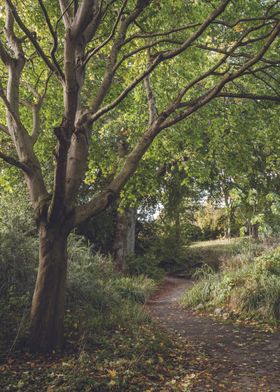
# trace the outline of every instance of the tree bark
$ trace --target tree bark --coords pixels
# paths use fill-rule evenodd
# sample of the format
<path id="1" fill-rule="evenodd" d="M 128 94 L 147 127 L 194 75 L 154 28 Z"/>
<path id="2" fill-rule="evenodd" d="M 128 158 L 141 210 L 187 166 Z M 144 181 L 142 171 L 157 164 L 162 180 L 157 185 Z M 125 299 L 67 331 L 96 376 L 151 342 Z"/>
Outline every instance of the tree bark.
<path id="1" fill-rule="evenodd" d="M 135 231 L 136 227 L 137 213 L 136 208 L 131 207 L 126 210 L 127 224 L 127 254 L 134 254 L 135 252 Z"/>
<path id="2" fill-rule="evenodd" d="M 136 208 L 127 208 L 124 213 L 117 213 L 115 235 L 113 246 L 113 258 L 115 266 L 118 271 L 123 272 L 126 270 L 126 258 L 129 254 L 133 254 L 135 250 L 135 237 L 136 215 Z"/>
<path id="3" fill-rule="evenodd" d="M 33 297 L 31 312 L 31 325 L 30 346 L 33 351 L 48 352 L 54 350 L 60 350 L 63 345 L 63 326 L 65 299 L 65 288 L 67 265 L 67 234 L 62 233 L 58 228 L 48 228 L 42 224 L 39 229 L 39 238 L 40 242 L 39 251 L 39 266 L 34 294 Z"/>

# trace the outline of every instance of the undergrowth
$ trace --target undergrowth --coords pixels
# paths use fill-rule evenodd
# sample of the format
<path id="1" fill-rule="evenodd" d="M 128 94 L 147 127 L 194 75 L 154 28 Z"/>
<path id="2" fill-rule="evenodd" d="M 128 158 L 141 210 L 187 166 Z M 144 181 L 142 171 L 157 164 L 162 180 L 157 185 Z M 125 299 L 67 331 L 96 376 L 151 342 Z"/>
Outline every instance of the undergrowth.
<path id="1" fill-rule="evenodd" d="M 0 234 L 1 253 L 0 262 L 1 296 L 0 311 L 0 339 L 1 343 L 0 370 L 0 390 L 32 392 L 39 390 L 62 392 L 123 391 L 186 391 L 197 377 L 197 382 L 203 382 L 200 377 L 208 363 L 205 357 L 186 341 L 180 341 L 180 337 L 171 339 L 154 325 L 143 306 L 149 295 L 155 288 L 154 281 L 142 275 L 127 277 L 116 274 L 110 259 L 99 254 L 94 254 L 84 241 L 75 236 L 71 237 L 69 243 L 69 261 L 65 323 L 67 343 L 64 352 L 41 356 L 30 353 L 24 345 L 27 332 L 28 318 L 37 265 L 36 239 L 15 233 Z M 20 238 L 20 242 L 18 249 L 15 245 Z"/>
<path id="2" fill-rule="evenodd" d="M 279 325 L 280 319 L 280 248 L 264 252 L 261 256 L 254 256 L 247 249 L 230 259 L 228 262 L 224 263 L 219 273 L 214 272 L 209 266 L 203 266 L 196 274 L 197 280 L 192 289 L 186 292 L 182 300 L 182 306 L 196 308 L 215 309 L 219 308 L 235 317 L 245 318 L 273 325 Z M 256 248 L 255 254 L 259 254 L 259 248 Z"/>

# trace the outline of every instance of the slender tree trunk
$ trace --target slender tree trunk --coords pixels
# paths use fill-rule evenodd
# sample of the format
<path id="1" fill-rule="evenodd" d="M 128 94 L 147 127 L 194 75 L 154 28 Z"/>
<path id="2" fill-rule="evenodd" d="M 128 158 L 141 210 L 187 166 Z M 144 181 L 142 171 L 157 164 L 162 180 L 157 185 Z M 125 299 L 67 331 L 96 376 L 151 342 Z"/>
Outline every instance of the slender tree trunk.
<path id="1" fill-rule="evenodd" d="M 252 227 L 252 238 L 256 240 L 260 239 L 259 238 L 259 224 L 257 223 L 255 224 L 253 224 Z"/>
<path id="2" fill-rule="evenodd" d="M 40 242 L 39 255 L 39 266 L 36 284 L 32 302 L 31 315 L 31 327 L 30 346 L 35 351 L 47 352 L 62 348 L 63 344 L 63 326 L 65 299 L 65 288 L 67 265 L 67 235 L 61 233 L 58 228 L 47 229 L 43 224 L 39 229 L 39 238 Z"/>
<path id="3" fill-rule="evenodd" d="M 133 254 L 135 250 L 135 237 L 136 215 L 136 208 L 127 208 L 124 213 L 117 213 L 117 214 L 114 243 L 113 244 L 113 258 L 115 266 L 118 271 L 124 272 L 126 268 L 125 261 L 126 257 L 130 254 Z"/>
<path id="4" fill-rule="evenodd" d="M 126 212 L 127 222 L 127 254 L 134 254 L 135 252 L 135 233 L 136 227 L 137 213 L 136 208 L 128 208 Z"/>
<path id="5" fill-rule="evenodd" d="M 126 245 L 127 235 L 127 229 L 126 214 L 117 212 L 116 220 L 115 233 L 112 252 L 113 252 L 113 259 L 116 270 L 123 272 L 125 269 L 125 259 L 127 255 L 127 249 Z"/>

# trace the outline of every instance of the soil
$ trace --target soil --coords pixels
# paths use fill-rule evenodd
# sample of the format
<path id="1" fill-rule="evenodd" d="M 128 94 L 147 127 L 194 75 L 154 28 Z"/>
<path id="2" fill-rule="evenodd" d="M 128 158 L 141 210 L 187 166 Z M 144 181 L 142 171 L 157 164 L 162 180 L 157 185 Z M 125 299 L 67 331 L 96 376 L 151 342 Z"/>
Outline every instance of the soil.
<path id="1" fill-rule="evenodd" d="M 179 302 L 184 292 L 193 284 L 191 280 L 168 276 L 159 290 L 152 297 L 147 305 L 152 315 L 163 327 L 184 337 L 197 346 L 198 351 L 202 351 L 209 359 L 211 376 L 203 381 L 202 376 L 198 377 L 191 390 L 208 392 L 213 391 L 229 391 L 233 392 L 254 391 L 265 392 L 280 391 L 280 332 L 267 332 L 251 327 L 222 321 L 181 308 Z"/>

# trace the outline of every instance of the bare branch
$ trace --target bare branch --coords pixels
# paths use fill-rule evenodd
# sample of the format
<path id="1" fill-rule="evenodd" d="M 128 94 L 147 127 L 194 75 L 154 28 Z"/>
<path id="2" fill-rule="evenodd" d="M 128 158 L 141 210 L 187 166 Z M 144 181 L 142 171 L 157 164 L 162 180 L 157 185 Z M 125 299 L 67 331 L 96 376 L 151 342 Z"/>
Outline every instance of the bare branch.
<path id="1" fill-rule="evenodd" d="M 268 15 L 256 17 L 246 18 L 241 18 L 233 22 L 232 23 L 221 20 L 216 20 L 214 23 L 216 24 L 223 25 L 230 28 L 233 28 L 240 24 L 244 23 L 260 21 L 266 21 L 271 20 L 274 22 L 278 20 L 277 16 L 279 16 L 280 15 L 280 11 L 278 11 L 274 13 L 268 16 Z"/>
<path id="2" fill-rule="evenodd" d="M 169 43 L 177 45 L 183 43 L 178 41 L 164 38 L 166 39 L 161 39 L 150 43 L 136 49 L 128 53 L 121 58 L 115 66 L 114 68 L 114 72 L 117 70 L 124 61 L 141 52 L 142 51 L 153 48 L 154 47 L 161 44 L 165 44 Z"/>

